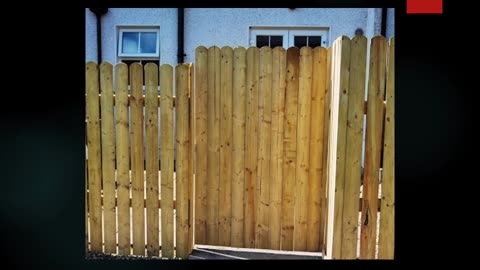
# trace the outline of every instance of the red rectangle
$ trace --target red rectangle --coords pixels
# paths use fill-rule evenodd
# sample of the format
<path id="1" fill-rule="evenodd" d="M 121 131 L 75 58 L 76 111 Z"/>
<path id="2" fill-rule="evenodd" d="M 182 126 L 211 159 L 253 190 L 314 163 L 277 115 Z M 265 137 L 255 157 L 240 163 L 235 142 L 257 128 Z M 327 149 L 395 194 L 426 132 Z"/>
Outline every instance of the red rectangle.
<path id="1" fill-rule="evenodd" d="M 406 13 L 409 14 L 442 14 L 443 12 L 443 0 L 407 0 L 407 4 Z"/>

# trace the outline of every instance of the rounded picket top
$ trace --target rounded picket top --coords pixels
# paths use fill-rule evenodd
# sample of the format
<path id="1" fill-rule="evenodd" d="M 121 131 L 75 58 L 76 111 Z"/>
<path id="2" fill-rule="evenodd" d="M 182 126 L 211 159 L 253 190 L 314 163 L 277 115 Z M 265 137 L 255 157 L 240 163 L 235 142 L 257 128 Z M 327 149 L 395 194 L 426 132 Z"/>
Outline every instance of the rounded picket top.
<path id="1" fill-rule="evenodd" d="M 196 47 L 195 51 L 196 55 L 198 53 L 204 53 L 208 52 L 208 48 L 204 46 L 198 46 L 199 47 Z"/>
<path id="2" fill-rule="evenodd" d="M 157 64 L 155 63 L 150 62 L 146 64 L 145 63 L 144 69 L 147 70 L 158 68 Z"/>
<path id="3" fill-rule="evenodd" d="M 234 51 L 243 51 L 241 50 L 245 51 L 248 50 L 244 47 L 242 46 L 238 46 L 234 48 Z"/>
<path id="4" fill-rule="evenodd" d="M 259 51 L 259 48 L 254 46 L 249 47 L 247 49 L 247 53 L 254 51 Z"/>
<path id="5" fill-rule="evenodd" d="M 143 70 L 143 69 L 142 65 L 138 62 L 133 62 L 135 63 L 130 64 L 130 70 L 139 70 L 137 69 Z"/>
<path id="6" fill-rule="evenodd" d="M 233 53 L 233 51 L 232 47 L 228 46 L 223 46 L 221 49 L 222 52 L 227 51 L 232 51 Z"/>
<path id="7" fill-rule="evenodd" d="M 187 70 L 188 72 L 189 64 L 190 63 L 178 63 L 175 67 L 176 72 L 184 70 Z"/>
<path id="8" fill-rule="evenodd" d="M 126 63 L 122 62 L 119 62 L 115 64 L 115 69 L 118 70 L 127 68 L 128 70 L 128 65 Z"/>
<path id="9" fill-rule="evenodd" d="M 268 46 L 264 46 L 260 48 L 260 52 L 265 52 L 272 51 L 272 49 Z"/>
<path id="10" fill-rule="evenodd" d="M 371 40 L 371 48 L 378 46 L 386 46 L 387 42 L 386 38 L 384 36 L 378 35 L 376 36 L 374 36 Z"/>
<path id="11" fill-rule="evenodd" d="M 304 47 L 300 48 L 300 56 L 307 55 L 311 55 L 312 53 L 313 52 L 311 47 Z"/>
<path id="12" fill-rule="evenodd" d="M 326 55 L 327 49 L 328 48 L 318 46 L 316 48 L 315 46 L 312 50 L 315 54 L 315 52 L 320 53 L 325 53 Z"/>
<path id="13" fill-rule="evenodd" d="M 364 43 L 366 44 L 368 40 L 367 39 L 365 36 L 361 35 L 356 35 L 358 36 L 354 36 L 351 40 L 352 44 L 355 43 L 361 44 Z"/>
<path id="14" fill-rule="evenodd" d="M 86 63 L 86 67 L 87 71 L 89 70 L 93 70 L 97 69 L 97 63 L 93 61 L 89 61 Z"/>
<path id="15" fill-rule="evenodd" d="M 279 52 L 287 51 L 281 46 L 277 46 L 273 48 L 273 51 L 281 51 Z"/>
<path id="16" fill-rule="evenodd" d="M 173 69 L 172 65 L 168 64 L 162 64 L 160 68 L 162 71 L 167 71 L 172 72 L 173 70 Z"/>
<path id="17" fill-rule="evenodd" d="M 113 68 L 113 65 L 108 61 L 103 61 L 100 65 L 100 69 L 107 68 Z"/>
<path id="18" fill-rule="evenodd" d="M 389 40 L 389 44 L 394 46 L 395 42 L 395 36 L 392 36 Z"/>
<path id="19" fill-rule="evenodd" d="M 214 45 L 215 46 L 210 46 L 208 49 L 209 52 L 214 51 L 218 51 L 216 50 L 220 51 L 220 48 L 219 47 Z"/>

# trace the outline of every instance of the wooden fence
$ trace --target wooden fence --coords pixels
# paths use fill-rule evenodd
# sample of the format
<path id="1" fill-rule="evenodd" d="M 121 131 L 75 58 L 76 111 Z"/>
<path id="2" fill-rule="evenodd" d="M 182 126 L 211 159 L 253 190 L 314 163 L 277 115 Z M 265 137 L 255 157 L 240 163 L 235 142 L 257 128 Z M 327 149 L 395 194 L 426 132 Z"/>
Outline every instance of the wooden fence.
<path id="1" fill-rule="evenodd" d="M 150 63 L 143 68 L 138 62 L 129 66 L 120 62 L 115 67 L 115 97 L 113 93 L 113 65 L 104 61 L 99 67 L 96 63 L 88 62 L 86 68 L 87 128 L 88 169 L 86 219 L 88 226 L 87 236 L 90 240 L 89 249 L 93 251 L 125 255 L 141 255 L 186 258 L 191 251 L 192 245 L 192 182 L 193 151 L 191 144 L 192 129 L 190 96 L 191 90 L 191 64 L 178 64 L 175 69 L 176 91 L 175 108 L 173 94 L 173 68 L 169 65 L 162 65 L 159 70 L 157 65 Z M 158 152 L 159 137 L 161 139 L 160 168 Z M 176 151 L 176 160 L 174 173 L 174 151 Z M 161 122 L 158 126 L 159 106 Z M 160 80 L 160 98 L 157 94 Z M 146 95 L 141 94 L 145 84 Z M 129 86 L 132 95 L 127 95 Z M 174 116 L 176 122 L 174 138 Z M 98 119 L 101 112 L 101 125 Z M 144 169 L 144 153 L 146 162 Z"/>
<path id="2" fill-rule="evenodd" d="M 173 67 L 163 64 L 160 69 L 160 96 L 158 96 L 158 67 L 152 63 L 144 66 L 146 94 L 142 97 L 143 71 L 141 64 L 116 64 L 115 69 L 116 90 L 113 96 L 112 64 L 102 63 L 99 69 L 94 62 L 87 63 L 87 137 L 88 153 L 87 210 L 86 219 L 90 250 L 111 253 L 185 258 L 191 250 L 193 243 L 198 244 L 297 251 L 321 251 L 326 258 L 393 258 L 394 238 L 394 37 L 388 43 L 382 36 L 371 39 L 369 70 L 367 75 L 367 38 L 359 36 L 352 39 L 342 36 L 336 40 L 331 48 L 264 48 L 196 47 L 194 65 L 180 64 L 176 67 L 176 98 L 173 97 Z M 362 144 L 364 129 L 366 133 L 364 182 L 361 188 Z M 383 163 L 382 182 L 379 186 L 379 169 Z M 143 163 L 144 148 L 146 162 L 145 183 Z M 174 117 L 176 122 L 176 145 L 174 141 Z M 127 93 L 129 75 L 131 95 Z M 176 166 L 174 174 L 174 151 L 176 151 Z M 160 122 L 158 127 L 158 108 L 160 104 Z M 102 116 L 101 127 L 99 123 L 99 109 Z M 161 152 L 158 157 L 159 135 Z M 382 215 L 377 226 L 380 208 Z M 128 120 L 128 108 L 132 116 Z M 366 90 L 369 98 L 365 103 Z M 146 133 L 144 142 L 143 125 Z"/>
<path id="3" fill-rule="evenodd" d="M 196 126 L 195 132 L 197 161 L 195 168 L 195 243 L 213 245 L 255 248 L 306 251 L 320 251 L 323 240 L 321 224 L 322 202 L 326 194 L 322 174 L 323 166 L 325 97 L 327 82 L 327 49 L 319 47 L 315 48 L 260 48 L 227 47 L 219 48 L 214 46 L 209 48 L 201 47 L 196 48 L 195 70 Z"/>
<path id="4" fill-rule="evenodd" d="M 327 176 L 328 188 L 328 209 L 325 256 L 334 259 L 372 259 L 377 258 L 390 259 L 394 257 L 394 102 L 394 65 L 395 46 L 393 37 L 388 44 L 385 38 L 380 36 L 374 37 L 371 41 L 368 79 L 366 74 L 367 48 L 367 39 L 363 37 L 356 37 L 351 40 L 347 37 L 343 36 L 336 40 L 330 50 L 332 54 L 330 112 Z M 366 112 L 364 176 L 362 189 L 358 180 L 361 172 L 362 140 L 364 130 L 363 117 Z M 368 80 L 368 99 L 365 107 L 365 80 Z M 362 191 L 361 201 L 358 200 L 360 190 Z M 381 164 L 383 164 L 383 172 L 379 173 Z M 359 207 L 362 215 L 359 221 Z M 380 175 L 382 179 L 381 186 L 379 182 Z"/>

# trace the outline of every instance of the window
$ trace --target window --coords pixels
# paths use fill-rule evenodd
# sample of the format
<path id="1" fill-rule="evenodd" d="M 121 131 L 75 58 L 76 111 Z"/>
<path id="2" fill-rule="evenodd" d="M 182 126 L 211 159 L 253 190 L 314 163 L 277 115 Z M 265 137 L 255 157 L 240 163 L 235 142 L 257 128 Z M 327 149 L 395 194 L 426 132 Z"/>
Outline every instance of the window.
<path id="1" fill-rule="evenodd" d="M 300 48 L 305 46 L 314 47 L 320 46 L 327 47 L 328 45 L 328 28 L 312 27 L 288 27 L 284 28 L 272 27 L 250 27 L 250 46 L 256 46 L 258 47 L 269 46 L 273 48 L 277 46 L 282 46 L 285 48 L 295 46 Z"/>
<path id="2" fill-rule="evenodd" d="M 119 30 L 118 51 L 118 57 L 159 57 L 159 29 L 151 28 L 125 28 Z"/>

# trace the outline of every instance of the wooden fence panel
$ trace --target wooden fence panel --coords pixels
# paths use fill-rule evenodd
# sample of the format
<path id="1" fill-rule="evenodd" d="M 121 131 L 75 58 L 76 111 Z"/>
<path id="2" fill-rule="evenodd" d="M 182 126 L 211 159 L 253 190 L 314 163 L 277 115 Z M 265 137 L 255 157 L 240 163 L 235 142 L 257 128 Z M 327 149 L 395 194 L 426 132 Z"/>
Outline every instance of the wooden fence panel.
<path id="1" fill-rule="evenodd" d="M 312 48 L 308 47 L 301 47 L 300 52 L 299 83 L 298 110 L 297 137 L 297 152 L 296 175 L 295 222 L 294 250 L 299 251 L 305 251 L 307 248 L 307 219 L 308 207 L 307 207 L 309 183 L 309 153 L 310 131 L 311 101 L 312 75 Z"/>
<path id="2" fill-rule="evenodd" d="M 259 49 L 255 47 L 251 47 L 247 49 L 246 58 L 247 65 L 246 78 L 246 85 L 247 89 L 246 94 L 246 107 L 245 148 L 245 199 L 246 203 L 245 210 L 245 241 L 245 247 L 251 248 L 255 248 L 256 216 L 256 207 L 257 203 L 255 195 L 257 183 L 257 163 L 258 143 L 257 139 L 258 131 L 258 92 L 259 70 Z"/>
<path id="3" fill-rule="evenodd" d="M 386 40 L 381 35 L 373 38 L 371 42 L 367 108 L 367 117 L 365 151 L 365 165 L 363 187 L 363 198 L 361 224 L 360 259 L 374 259 L 376 247 L 377 215 L 378 201 L 379 175 L 383 122 L 383 105 L 385 86 L 386 54 Z"/>
<path id="4" fill-rule="evenodd" d="M 219 219 L 218 213 L 219 207 L 219 190 L 218 192 L 220 176 L 220 162 L 219 157 L 220 151 L 219 147 L 220 133 L 219 126 L 220 128 L 220 70 L 221 60 L 220 49 L 215 46 L 209 48 L 208 53 L 208 91 L 207 95 L 208 101 L 207 130 L 208 128 L 207 137 L 208 148 L 207 175 L 207 230 L 206 232 L 207 244 L 212 245 L 218 245 L 218 232 L 219 227 L 218 223 Z"/>
<path id="5" fill-rule="evenodd" d="M 223 47 L 221 50 L 221 63 L 220 68 L 221 72 L 220 77 L 220 111 L 220 161 L 219 165 L 220 169 L 219 190 L 219 240 L 218 244 L 222 246 L 230 246 L 231 230 L 231 208 L 232 204 L 231 199 L 232 171 L 232 101 L 233 73 L 233 51 L 231 47 Z"/>
<path id="6" fill-rule="evenodd" d="M 145 125 L 146 139 L 146 183 L 147 187 L 146 192 L 147 224 L 147 256 L 159 256 L 159 211 L 158 207 L 159 191 L 158 134 L 158 101 L 157 97 L 158 93 L 158 80 L 159 76 L 158 71 L 158 65 L 151 63 L 147 63 L 144 69 L 145 73 L 146 99 L 145 103 L 146 113 Z"/>
<path id="7" fill-rule="evenodd" d="M 208 74 L 207 70 L 208 66 L 208 49 L 202 46 L 195 49 L 195 86 L 194 90 L 195 102 L 195 149 L 196 153 L 195 164 L 195 244 L 206 244 L 207 197 L 207 132 L 207 86 Z"/>
<path id="8" fill-rule="evenodd" d="M 297 140 L 297 125 L 299 81 L 299 59 L 300 51 L 297 47 L 292 47 L 287 50 L 286 61 L 287 69 L 286 82 L 285 105 L 284 141 L 284 155 L 282 193 L 282 218 L 281 241 L 281 250 L 293 250 L 294 228 L 295 187 L 296 181 Z"/>
<path id="9" fill-rule="evenodd" d="M 269 209 L 270 215 L 269 220 L 270 224 L 269 229 L 269 248 L 277 250 L 280 249 L 281 232 L 282 202 L 283 155 L 283 139 L 285 107 L 286 68 L 286 51 L 281 47 L 275 47 L 272 52 L 273 60 L 272 64 L 273 68 L 272 73 L 272 87 L 271 132 L 271 153 L 270 168 L 271 172 L 270 183 L 270 198 Z"/>
<path id="10" fill-rule="evenodd" d="M 101 172 L 100 139 L 99 110 L 99 98 L 98 67 L 96 63 L 92 62 L 88 62 L 86 66 L 86 71 L 87 119 L 87 135 L 88 157 L 88 171 L 89 205 L 90 237 L 91 246 L 90 250 L 96 252 L 102 252 L 102 218 L 101 195 Z"/>
<path id="11" fill-rule="evenodd" d="M 161 253 L 162 257 L 172 258 L 174 254 L 174 229 L 173 206 L 173 190 L 174 144 L 173 135 L 174 131 L 173 124 L 173 67 L 167 64 L 162 64 L 160 70 L 160 88 L 161 96 L 160 100 L 161 136 L 161 207 Z"/>
<path id="12" fill-rule="evenodd" d="M 176 119 L 176 175 L 175 179 L 176 187 L 176 257 L 184 259 L 189 255 L 188 245 L 188 235 L 189 231 L 188 222 L 188 210 L 189 158 L 190 141 L 189 140 L 189 100 L 188 96 L 189 82 L 188 78 L 189 70 L 187 64 L 177 64 L 176 69 L 176 111 L 175 115 Z"/>
<path id="13" fill-rule="evenodd" d="M 131 251 L 130 245 L 131 241 L 130 236 L 130 181 L 129 148 L 129 139 L 128 90 L 128 67 L 125 63 L 120 63 L 115 66 L 116 94 L 116 100 L 115 104 L 116 112 L 116 143 L 117 179 L 118 186 L 117 190 L 118 212 L 118 251 L 120 255 L 130 255 Z"/>
<path id="14" fill-rule="evenodd" d="M 269 211 L 270 195 L 269 197 L 270 180 L 271 138 L 271 111 L 272 89 L 272 49 L 269 47 L 261 47 L 259 55 L 259 78 L 258 101 L 258 154 L 257 159 L 258 167 L 256 196 L 258 197 L 256 224 L 256 248 L 269 248 Z"/>
<path id="15" fill-rule="evenodd" d="M 103 200 L 104 222 L 104 231 L 105 253 L 116 253 L 116 220 L 115 197 L 115 148 L 114 127 L 113 112 L 114 108 L 113 103 L 113 68 L 111 63 L 103 62 L 100 66 L 101 109 L 101 137 L 102 159 Z"/>
<path id="16" fill-rule="evenodd" d="M 394 92 L 395 82 L 395 40 L 393 36 L 389 41 L 387 80 L 386 85 L 386 105 L 384 137 L 383 147 L 384 147 L 383 156 L 382 189 L 381 212 L 379 239 L 379 248 L 378 259 L 394 259 L 394 238 L 395 196 L 395 186 L 394 182 L 395 178 L 395 150 L 394 146 L 395 140 L 395 96 Z"/>
<path id="17" fill-rule="evenodd" d="M 244 215 L 245 203 L 244 199 L 245 177 L 245 116 L 246 104 L 245 100 L 246 94 L 246 49 L 242 47 L 238 47 L 234 49 L 233 66 L 233 109 L 232 114 L 233 122 L 232 127 L 233 131 L 232 160 L 232 202 L 231 245 L 235 247 L 244 247 Z"/>
<path id="18" fill-rule="evenodd" d="M 322 161 L 324 148 L 323 141 L 324 132 L 324 103 L 326 83 L 326 69 L 327 49 L 320 47 L 316 47 L 313 51 L 312 81 L 311 100 L 310 131 L 309 157 L 308 186 L 309 193 L 308 197 L 307 228 L 307 251 L 318 252 L 320 249 L 320 227 L 321 205 L 321 193 L 325 191 L 325 187 L 322 184 L 322 177 L 323 165 Z"/>
<path id="19" fill-rule="evenodd" d="M 145 256 L 145 229 L 144 206 L 144 158 L 143 125 L 143 105 L 142 98 L 143 76 L 143 72 L 141 64 L 137 63 L 130 64 L 130 73 L 131 95 L 130 99 L 131 123 L 131 151 L 132 173 L 132 190 L 133 242 L 133 254 Z"/>
<path id="20" fill-rule="evenodd" d="M 345 177 L 345 183 L 343 207 L 341 257 L 343 259 L 355 259 L 357 255 L 358 219 L 360 183 L 361 174 L 362 152 L 363 128 L 364 117 L 363 117 L 365 93 L 366 60 L 367 46 L 367 39 L 363 36 L 356 36 L 351 40 L 349 86 L 346 144 Z"/>
<path id="21" fill-rule="evenodd" d="M 321 184 L 324 188 L 321 193 L 321 204 L 320 208 L 321 210 L 320 223 L 319 228 L 320 226 L 320 249 L 323 254 L 325 254 L 326 249 L 326 228 L 328 208 L 328 200 L 327 196 L 328 190 L 328 173 L 327 175 L 329 165 L 328 160 L 328 155 L 329 149 L 328 145 L 329 139 L 330 112 L 331 92 L 331 71 L 332 47 L 327 48 L 327 54 L 325 90 L 324 113 L 324 120 L 323 141 L 324 149 L 322 155 L 323 168 L 322 173 L 322 184 Z"/>

